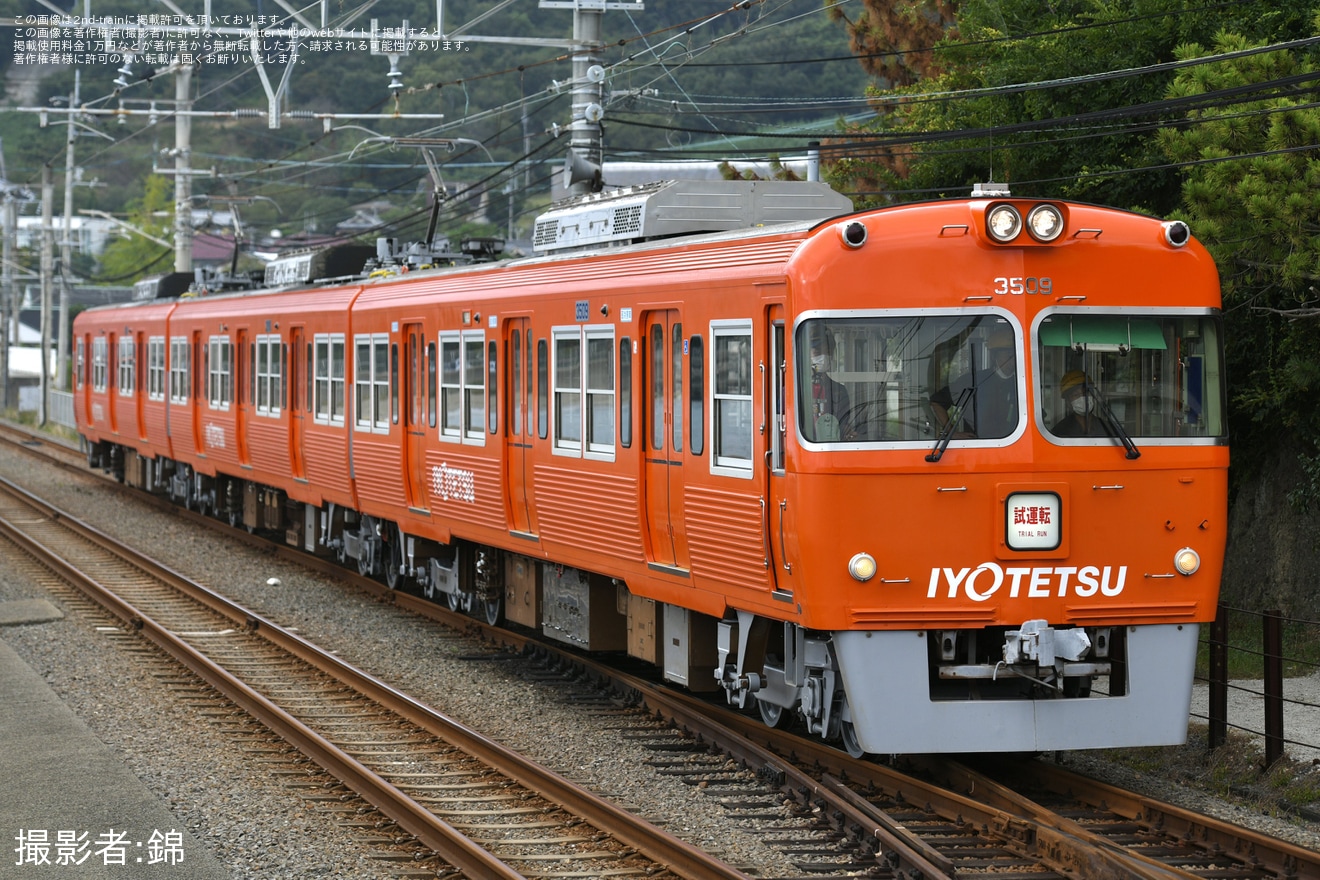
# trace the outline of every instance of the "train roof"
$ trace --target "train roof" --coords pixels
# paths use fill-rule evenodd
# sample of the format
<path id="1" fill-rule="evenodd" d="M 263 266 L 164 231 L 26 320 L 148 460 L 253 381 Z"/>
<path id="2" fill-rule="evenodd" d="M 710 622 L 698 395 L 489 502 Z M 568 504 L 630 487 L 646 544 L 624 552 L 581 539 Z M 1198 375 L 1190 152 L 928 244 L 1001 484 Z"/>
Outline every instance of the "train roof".
<path id="1" fill-rule="evenodd" d="M 744 230 L 787 223 L 814 222 L 854 210 L 851 200 L 819 182 L 725 180 L 717 181 L 665 181 L 582 197 L 557 204 L 535 220 L 533 247 L 543 253 L 596 249 L 605 246 L 713 232 Z"/>

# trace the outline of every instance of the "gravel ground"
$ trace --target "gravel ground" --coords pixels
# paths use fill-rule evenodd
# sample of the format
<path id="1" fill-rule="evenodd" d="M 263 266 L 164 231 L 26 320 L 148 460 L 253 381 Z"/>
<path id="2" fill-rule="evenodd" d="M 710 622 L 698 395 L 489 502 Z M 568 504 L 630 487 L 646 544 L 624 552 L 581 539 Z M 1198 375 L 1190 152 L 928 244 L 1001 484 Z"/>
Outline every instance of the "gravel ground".
<path id="1" fill-rule="evenodd" d="M 0 448 L 0 473 L 20 475 L 22 484 L 109 533 L 148 548 L 166 564 L 307 637 L 453 717 L 525 753 L 567 777 L 608 795 L 703 849 L 767 875 L 795 875 L 799 871 L 692 786 L 642 767 L 654 754 L 620 739 L 617 718 L 585 716 L 547 689 L 501 668 L 503 664 L 472 660 L 474 642 L 437 635 L 437 626 L 300 568 L 257 554 L 219 535 L 200 533 L 181 521 L 101 490 L 95 483 L 31 465 L 30 459 Z M 304 805 L 294 793 L 253 773 L 238 743 L 188 713 L 173 694 L 86 622 L 70 617 L 58 622 L 0 630 L 0 636 L 40 673 L 83 719 L 239 878 L 307 877 L 384 878 L 395 875 L 336 827 L 332 817 Z M 7 565 L 0 572 L 0 601 L 46 596 L 30 576 Z"/>
<path id="2" fill-rule="evenodd" d="M 154 512 L 102 489 L 93 481 L 32 464 L 31 458 L 0 447 L 0 471 L 113 535 L 147 546 L 167 564 L 317 642 L 459 720 L 509 744 L 568 777 L 610 795 L 697 846 L 767 875 L 794 875 L 800 872 L 691 786 L 643 767 L 649 753 L 620 739 L 615 720 L 585 716 L 546 690 L 492 663 L 470 660 L 472 645 L 464 640 L 437 636 L 437 628 L 352 589 L 324 581 L 302 569 L 244 549 L 221 536 L 200 533 L 171 516 Z M 237 742 L 197 717 L 148 672 L 85 622 L 74 617 L 53 623 L 0 630 L 0 636 L 42 674 L 71 707 L 239 878 L 308 877 L 383 878 L 395 875 L 334 824 L 333 817 L 304 803 L 294 793 L 254 772 Z M 1185 785 L 1108 760 L 1105 753 L 1067 753 L 1068 765 L 1191 809 L 1205 810 L 1320 851 L 1317 830 L 1210 797 Z M 0 570 L 0 601 L 47 596 L 27 568 L 6 564 Z M 1294 724 L 1289 718 L 1288 738 L 1320 744 L 1320 719 Z M 1319 675 L 1304 695 L 1288 696 L 1320 705 Z"/>

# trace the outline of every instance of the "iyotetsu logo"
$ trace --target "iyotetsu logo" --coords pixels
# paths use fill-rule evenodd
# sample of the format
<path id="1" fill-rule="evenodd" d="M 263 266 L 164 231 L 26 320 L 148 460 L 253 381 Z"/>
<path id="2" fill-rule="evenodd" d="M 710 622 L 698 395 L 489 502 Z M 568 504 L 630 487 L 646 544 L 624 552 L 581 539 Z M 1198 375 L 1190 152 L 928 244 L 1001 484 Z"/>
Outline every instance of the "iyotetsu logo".
<path id="1" fill-rule="evenodd" d="M 984 602 L 998 595 L 1004 598 L 1090 597 L 1099 594 L 1112 597 L 1121 594 L 1126 582 L 1127 566 L 1073 566 L 1005 567 L 993 562 L 985 562 L 974 568 L 932 568 L 927 597 L 933 599 L 939 597 L 954 599 L 961 593 L 974 602 Z"/>

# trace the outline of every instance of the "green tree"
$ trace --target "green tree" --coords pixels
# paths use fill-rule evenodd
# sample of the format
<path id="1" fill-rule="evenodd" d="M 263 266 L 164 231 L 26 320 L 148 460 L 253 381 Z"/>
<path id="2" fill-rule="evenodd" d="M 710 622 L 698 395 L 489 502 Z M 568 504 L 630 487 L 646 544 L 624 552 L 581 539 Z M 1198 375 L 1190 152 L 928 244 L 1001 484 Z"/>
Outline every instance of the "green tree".
<path id="1" fill-rule="evenodd" d="M 1254 462 L 1254 453 L 1277 442 L 1280 427 L 1306 437 L 1320 436 L 1320 414 L 1313 402 L 1320 385 L 1320 335 L 1315 331 L 1320 305 L 1320 156 L 1320 112 L 1313 103 L 1317 66 L 1296 51 L 1279 51 L 1252 55 L 1188 69 L 1176 77 L 1169 89 L 1169 98 L 1188 99 L 1246 89 L 1270 95 L 1252 102 L 1227 105 L 1217 102 L 1188 114 L 1185 124 L 1160 130 L 1157 140 L 1171 160 L 1186 164 L 1182 189 L 1184 216 L 1217 259 L 1223 281 L 1226 307 L 1231 313 L 1228 336 L 1228 366 L 1233 383 L 1235 445 L 1248 450 L 1247 466 Z M 1209 51 L 1218 54 L 1241 52 L 1256 46 L 1240 34 L 1223 33 Z M 1178 57 L 1193 58 L 1208 54 L 1199 44 L 1180 47 Z M 1307 504 L 1316 491 L 1314 485 L 1293 499 Z"/>
<path id="2" fill-rule="evenodd" d="M 101 278 L 121 283 L 129 283 L 151 275 L 161 274 L 172 270 L 172 250 L 138 234 L 130 233 L 127 237 L 115 239 L 107 245 L 101 260 Z M 159 175 L 151 175 L 146 181 L 142 197 L 129 204 L 128 223 L 158 238 L 168 240 L 171 236 L 174 209 L 169 181 Z"/>
<path id="3" fill-rule="evenodd" d="M 1250 26 L 1260 39 L 1279 40 L 1310 36 L 1310 13 L 1257 0 L 1222 6 L 1180 0 L 962 0 L 956 4 L 954 20 L 924 66 L 929 73 L 908 85 L 871 92 L 879 114 L 873 123 L 846 133 L 861 143 L 880 143 L 879 150 L 858 149 L 832 171 L 840 189 L 869 192 L 875 200 L 961 192 L 991 176 L 1012 184 L 1016 193 L 1067 197 L 1166 214 L 1180 201 L 1179 174 L 1167 167 L 1154 133 L 1172 115 L 1160 105 L 1175 72 L 1147 68 L 1176 60 L 1181 44 L 1208 42 L 1228 25 Z M 891 49 L 922 59 L 919 42 L 929 30 L 913 29 L 908 44 L 894 42 Z M 894 0 L 868 0 L 867 7 L 908 8 Z M 930 14 L 949 7 L 930 1 Z"/>

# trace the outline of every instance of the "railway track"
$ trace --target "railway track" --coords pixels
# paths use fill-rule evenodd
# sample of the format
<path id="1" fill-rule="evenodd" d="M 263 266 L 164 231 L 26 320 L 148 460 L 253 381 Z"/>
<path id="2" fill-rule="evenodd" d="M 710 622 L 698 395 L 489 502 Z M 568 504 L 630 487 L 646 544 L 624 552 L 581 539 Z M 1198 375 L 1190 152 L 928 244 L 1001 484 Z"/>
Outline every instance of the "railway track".
<path id="1" fill-rule="evenodd" d="M 880 865 L 912 868 L 906 852 L 918 853 L 929 867 L 922 876 L 978 877 L 1165 878 L 1230 878 L 1236 880 L 1320 878 L 1320 854 L 1254 831 L 1097 782 L 1041 760 L 994 757 L 981 760 L 976 768 L 941 757 L 903 757 L 891 767 L 855 758 L 787 731 L 767 729 L 757 718 L 724 709 L 602 668 L 597 674 L 612 677 L 616 687 L 636 688 L 643 703 L 716 750 L 730 755 L 765 778 L 778 780 L 782 790 L 805 809 L 829 818 L 841 836 L 874 853 Z"/>
<path id="2" fill-rule="evenodd" d="M 997 877 L 1271 878 L 1320 877 L 1320 855 L 1245 829 L 1104 786 L 1040 761 L 986 763 L 975 769 L 941 759 L 906 759 L 894 768 L 850 760 L 845 754 L 763 726 L 758 719 L 720 709 L 581 658 L 529 661 L 527 674 L 571 679 L 591 678 L 602 691 L 626 691 L 642 704 L 641 717 L 626 722 L 624 735 L 654 751 L 653 770 L 678 775 L 740 816 L 765 813 L 769 833 L 783 836 L 775 842 L 812 876 Z M 494 630 L 463 617 L 461 625 L 518 650 L 549 658 L 557 649 L 552 644 L 531 648 L 527 636 Z M 455 615 L 426 601 L 371 585 L 396 604 L 453 626 Z M 792 801 L 801 820 L 796 825 L 777 822 L 775 806 Z"/>
<path id="3" fill-rule="evenodd" d="M 36 498 L 8 481 L 0 481 L 0 532 L 85 593 L 354 791 L 451 866 L 474 878 L 522 878 L 576 873 L 581 876 L 670 876 L 729 880 L 746 875 L 363 673 L 287 631 L 167 569 Z"/>

